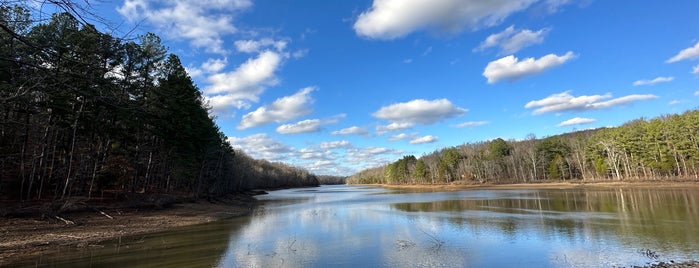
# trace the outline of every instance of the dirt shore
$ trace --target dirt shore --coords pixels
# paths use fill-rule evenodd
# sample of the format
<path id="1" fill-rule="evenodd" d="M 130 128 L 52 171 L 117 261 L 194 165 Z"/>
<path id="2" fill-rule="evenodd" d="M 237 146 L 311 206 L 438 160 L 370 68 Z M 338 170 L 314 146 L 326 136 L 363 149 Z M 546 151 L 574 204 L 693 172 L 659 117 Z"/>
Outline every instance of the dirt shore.
<path id="1" fill-rule="evenodd" d="M 255 203 L 254 198 L 247 196 L 235 196 L 215 200 L 179 203 L 170 205 L 166 208 L 120 208 L 116 206 L 97 209 L 81 210 L 63 213 L 53 216 L 34 213 L 20 217 L 6 216 L 0 218 L 0 268 L 22 259 L 56 251 L 66 247 L 82 248 L 102 242 L 128 236 L 167 230 L 171 228 L 199 224 L 249 214 Z"/>

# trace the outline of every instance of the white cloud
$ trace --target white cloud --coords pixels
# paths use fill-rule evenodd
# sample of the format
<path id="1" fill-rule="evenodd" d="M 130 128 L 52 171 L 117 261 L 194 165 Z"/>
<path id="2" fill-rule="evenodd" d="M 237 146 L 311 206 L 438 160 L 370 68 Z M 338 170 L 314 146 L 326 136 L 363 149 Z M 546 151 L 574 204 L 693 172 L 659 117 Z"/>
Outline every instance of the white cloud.
<path id="1" fill-rule="evenodd" d="M 470 122 L 465 122 L 454 125 L 454 126 L 459 128 L 468 127 L 475 127 L 485 125 L 491 123 L 488 121 L 468 121 Z"/>
<path id="2" fill-rule="evenodd" d="M 649 85 L 653 85 L 658 83 L 669 82 L 674 80 L 674 77 L 658 77 L 651 80 L 638 80 L 633 83 L 633 86 L 640 86 Z"/>
<path id="3" fill-rule="evenodd" d="M 361 13 L 354 25 L 354 30 L 358 35 L 370 38 L 383 39 L 393 39 L 405 36 L 415 31 L 426 30 L 436 30 L 442 32 L 456 32 L 466 29 L 475 29 L 497 25 L 510 15 L 516 12 L 524 10 L 538 0 L 500 0 L 492 1 L 470 0 L 374 0 L 371 8 Z"/>
<path id="4" fill-rule="evenodd" d="M 499 55 L 513 54 L 526 47 L 543 43 L 545 35 L 549 32 L 548 28 L 538 30 L 534 32 L 534 31 L 527 29 L 516 30 L 513 25 L 500 32 L 489 36 L 473 51 L 482 51 L 491 47 L 500 47 Z"/>
<path id="5" fill-rule="evenodd" d="M 699 42 L 696 43 L 693 47 L 687 48 L 681 51 L 677 54 L 666 61 L 666 63 L 672 63 L 684 60 L 693 59 L 699 57 Z"/>
<path id="6" fill-rule="evenodd" d="M 669 102 L 668 105 L 676 105 L 682 103 L 682 101 L 677 100 L 673 100 Z"/>
<path id="7" fill-rule="evenodd" d="M 593 110 L 611 108 L 617 106 L 628 104 L 635 101 L 655 99 L 659 97 L 651 94 L 641 95 L 635 94 L 613 99 L 611 94 L 585 96 L 585 95 L 576 97 L 571 95 L 569 90 L 561 93 L 551 95 L 543 99 L 528 102 L 524 107 L 528 109 L 534 108 L 533 114 L 536 115 L 545 113 L 560 112 Z M 609 98 L 610 100 L 602 101 Z"/>
<path id="8" fill-rule="evenodd" d="M 348 141 L 344 140 L 340 141 L 324 142 L 323 141 L 320 145 L 320 148 L 323 149 L 328 149 L 345 148 L 349 148 L 352 146 L 351 145 Z"/>
<path id="9" fill-rule="evenodd" d="M 266 86 L 272 86 L 278 84 L 278 80 L 274 73 L 279 69 L 283 58 L 278 53 L 270 51 L 261 52 L 256 58 L 249 59 L 231 72 L 214 74 L 208 77 L 209 86 L 205 88 L 204 92 L 216 112 L 224 111 L 232 106 L 238 108 L 249 107 L 249 101 L 256 102 L 259 100 L 259 96 L 264 90 Z M 212 63 L 208 69 L 213 70 L 218 66 Z"/>
<path id="10" fill-rule="evenodd" d="M 391 132 L 405 130 L 410 129 L 414 126 L 413 125 L 412 123 L 402 122 L 396 122 L 383 126 L 385 125 L 380 125 L 376 127 L 376 130 L 377 134 L 382 135 L 388 132 Z"/>
<path id="11" fill-rule="evenodd" d="M 388 163 L 394 161 L 395 156 L 400 156 L 403 152 L 383 147 L 368 147 L 361 149 L 355 148 L 348 150 L 346 161 L 349 163 L 357 164 L 362 163 L 368 163 L 368 166 L 364 167 L 367 168 L 370 166 L 377 166 Z"/>
<path id="12" fill-rule="evenodd" d="M 228 140 L 234 148 L 242 150 L 247 154 L 256 159 L 266 159 L 270 161 L 277 161 L 286 159 L 286 156 L 294 152 L 293 148 L 274 140 L 266 134 L 256 134 L 241 138 L 235 137 L 229 137 Z"/>
<path id="13" fill-rule="evenodd" d="M 321 132 L 321 125 L 332 124 L 339 122 L 335 119 L 328 120 L 312 119 L 306 119 L 308 120 L 303 120 L 295 123 L 282 125 L 277 127 L 276 131 L 281 134 L 295 134 L 308 133 Z"/>
<path id="14" fill-rule="evenodd" d="M 320 131 L 320 126 L 324 123 L 319 119 L 309 119 L 307 120 L 303 120 L 295 123 L 282 125 L 276 128 L 276 131 L 281 134 L 292 134 L 311 133 Z"/>
<path id="15" fill-rule="evenodd" d="M 417 138 L 410 140 L 409 144 L 419 144 L 432 143 L 437 141 L 437 137 L 431 136 L 432 135 L 428 135 L 426 136 L 425 136 Z"/>
<path id="16" fill-rule="evenodd" d="M 577 57 L 570 51 L 560 57 L 554 54 L 549 54 L 538 59 L 531 58 L 527 58 L 521 61 L 513 55 L 510 55 L 488 63 L 483 73 L 483 74 L 491 84 L 502 80 L 514 81 L 522 78 L 526 76 L 534 75 L 545 71 L 551 68 L 556 67 Z"/>
<path id="17" fill-rule="evenodd" d="M 699 76 L 699 65 L 695 66 L 694 65 L 692 72 L 694 74 L 698 76 Z"/>
<path id="18" fill-rule="evenodd" d="M 132 22 L 146 21 L 156 27 L 159 31 L 172 38 L 181 38 L 189 40 L 191 45 L 197 48 L 205 48 L 207 52 L 224 54 L 228 52 L 223 47 L 223 36 L 234 33 L 238 31 L 233 22 L 233 15 L 252 6 L 251 0 L 180 0 L 176 1 L 162 0 L 125 0 L 123 5 L 116 9 L 123 17 Z"/>
<path id="19" fill-rule="evenodd" d="M 331 132 L 331 135 L 348 135 L 352 134 L 359 135 L 367 135 L 368 133 L 369 132 L 365 129 L 357 126 L 354 126 L 336 131 Z"/>
<path id="20" fill-rule="evenodd" d="M 421 124 L 428 125 L 456 116 L 463 114 L 468 110 L 454 106 L 448 99 L 437 99 L 432 101 L 421 99 L 417 99 L 408 102 L 398 103 L 383 107 L 371 115 L 377 118 L 386 120 L 394 123 L 411 124 Z"/>
<path id="21" fill-rule="evenodd" d="M 396 141 L 400 140 L 409 139 L 413 137 L 415 135 L 409 135 L 404 133 L 400 133 L 400 134 L 395 135 L 388 138 L 389 141 Z"/>
<path id="22" fill-rule="evenodd" d="M 259 107 L 258 109 L 243 116 L 237 129 L 246 129 L 252 127 L 258 126 L 273 122 L 280 123 L 310 114 L 312 110 L 308 106 L 314 101 L 309 94 L 316 89 L 312 87 L 307 87 L 290 96 L 283 97 L 276 100 L 270 105 Z"/>
<path id="23" fill-rule="evenodd" d="M 270 47 L 273 47 L 276 51 L 281 52 L 285 50 L 289 42 L 285 40 L 275 40 L 271 38 L 264 38 L 259 40 L 239 40 L 234 42 L 237 51 L 245 53 L 257 53 L 261 51 Z"/>
<path id="24" fill-rule="evenodd" d="M 326 159 L 326 156 L 324 152 L 320 152 L 313 149 L 305 148 L 298 151 L 298 158 L 307 160 L 312 159 Z"/>
<path id="25" fill-rule="evenodd" d="M 699 90 L 697 91 L 695 91 L 694 94 L 695 96 L 699 96 Z"/>
<path id="26" fill-rule="evenodd" d="M 210 58 L 207 61 L 202 64 L 201 69 L 206 72 L 211 73 L 215 73 L 219 72 L 225 68 L 227 64 L 227 58 L 220 59 L 216 59 Z"/>
<path id="27" fill-rule="evenodd" d="M 595 119 L 587 118 L 576 117 L 565 121 L 558 124 L 559 127 L 577 125 L 590 124 L 596 122 L 596 120 Z"/>

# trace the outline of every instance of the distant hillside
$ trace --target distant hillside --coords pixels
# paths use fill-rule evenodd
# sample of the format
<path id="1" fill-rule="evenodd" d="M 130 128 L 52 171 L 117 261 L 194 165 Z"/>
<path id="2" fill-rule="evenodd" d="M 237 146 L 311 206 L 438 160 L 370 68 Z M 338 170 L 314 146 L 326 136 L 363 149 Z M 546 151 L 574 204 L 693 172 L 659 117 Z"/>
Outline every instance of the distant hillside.
<path id="1" fill-rule="evenodd" d="M 387 165 L 362 171 L 349 177 L 346 181 L 351 184 L 431 184 L 461 182 L 523 183 L 547 180 L 580 180 L 585 181 L 608 180 L 644 180 L 699 179 L 699 111 L 693 110 L 681 114 L 665 115 L 651 120 L 639 119 L 627 123 L 619 127 L 579 131 L 538 139 L 533 136 L 520 141 L 498 139 L 446 148 L 418 158 L 409 155 Z"/>

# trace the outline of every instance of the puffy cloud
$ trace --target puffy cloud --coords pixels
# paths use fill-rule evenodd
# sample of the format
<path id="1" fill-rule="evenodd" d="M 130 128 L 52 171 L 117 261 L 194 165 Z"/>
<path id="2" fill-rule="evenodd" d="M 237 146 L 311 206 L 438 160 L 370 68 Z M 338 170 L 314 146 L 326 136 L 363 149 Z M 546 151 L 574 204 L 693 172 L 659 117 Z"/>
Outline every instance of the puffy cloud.
<path id="1" fill-rule="evenodd" d="M 681 51 L 677 54 L 666 61 L 666 63 L 672 63 L 684 60 L 693 59 L 699 57 L 699 42 L 696 43 L 693 47 L 687 48 Z"/>
<path id="2" fill-rule="evenodd" d="M 409 139 L 415 135 L 409 135 L 404 133 L 400 133 L 400 134 L 395 135 L 388 138 L 389 141 L 396 141 L 400 140 Z"/>
<path id="3" fill-rule="evenodd" d="M 476 29 L 496 25 L 513 13 L 524 10 L 538 0 L 496 0 L 492 1 L 470 0 L 374 0 L 371 8 L 361 13 L 354 25 L 354 30 L 358 35 L 370 38 L 383 39 L 393 39 L 405 36 L 415 31 L 424 30 L 433 30 L 451 32 L 456 32 L 465 29 Z"/>
<path id="4" fill-rule="evenodd" d="M 510 55 L 488 63 L 483 73 L 483 74 L 491 84 L 502 80 L 514 81 L 527 76 L 538 74 L 547 70 L 558 66 L 577 57 L 570 51 L 561 56 L 553 54 L 549 54 L 537 59 L 531 58 L 527 58 L 521 61 L 513 55 Z"/>
<path id="5" fill-rule="evenodd" d="M 694 65 L 692 72 L 694 74 L 698 76 L 699 76 L 699 65 L 695 66 Z"/>
<path id="6" fill-rule="evenodd" d="M 699 90 L 697 91 L 695 91 L 694 94 L 695 96 L 699 96 Z"/>
<path id="7" fill-rule="evenodd" d="M 312 87 L 307 87 L 290 96 L 283 97 L 276 100 L 270 105 L 259 107 L 258 109 L 243 116 L 239 125 L 237 128 L 241 130 L 274 122 L 280 123 L 310 114 L 311 110 L 308 106 L 314 101 L 309 94 L 316 89 Z"/>
<path id="8" fill-rule="evenodd" d="M 367 135 L 368 133 L 369 132 L 365 129 L 357 126 L 354 126 L 336 131 L 331 132 L 331 135 L 348 135 L 352 134 L 359 135 Z"/>
<path id="9" fill-rule="evenodd" d="M 248 0 L 180 0 L 176 1 L 162 0 L 126 0 L 117 10 L 123 17 L 132 22 L 147 21 L 169 37 L 189 39 L 192 46 L 205 48 L 208 52 L 225 54 L 222 39 L 224 35 L 236 33 L 238 31 L 233 22 L 233 14 L 252 6 L 252 2 Z"/>
<path id="10" fill-rule="evenodd" d="M 391 124 L 386 128 L 393 127 L 393 130 L 397 130 L 399 126 L 407 127 L 416 124 L 421 124 L 428 125 L 456 116 L 463 114 L 468 110 L 454 106 L 448 99 L 439 99 L 430 101 L 422 99 L 417 99 L 408 102 L 392 104 L 381 108 L 371 115 L 377 118 L 386 120 L 396 124 Z"/>
<path id="11" fill-rule="evenodd" d="M 272 47 L 276 49 L 276 51 L 280 52 L 284 51 L 288 44 L 288 42 L 284 40 L 276 40 L 269 38 L 264 38 L 259 40 L 239 40 L 234 42 L 237 51 L 247 53 L 257 53 L 269 47 Z"/>
<path id="12" fill-rule="evenodd" d="M 352 146 L 351 145 L 348 141 L 344 140 L 340 141 L 326 142 L 322 142 L 320 145 L 321 150 L 322 149 L 328 149 L 345 148 L 349 148 Z"/>
<path id="13" fill-rule="evenodd" d="M 611 94 L 600 95 L 580 96 L 577 97 L 570 95 L 570 91 L 566 91 L 561 93 L 551 95 L 543 99 L 528 102 L 524 107 L 528 109 L 535 108 L 533 114 L 537 115 L 539 114 L 555 112 L 576 111 L 594 110 L 610 108 L 631 103 L 635 101 L 655 99 L 659 97 L 651 94 L 641 95 L 635 94 L 613 99 Z"/>
<path id="14" fill-rule="evenodd" d="M 558 124 L 559 127 L 569 126 L 576 125 L 590 124 L 596 122 L 596 120 L 595 119 L 587 118 L 576 117 L 565 121 Z"/>
<path id="15" fill-rule="evenodd" d="M 229 137 L 228 140 L 233 147 L 242 150 L 247 154 L 256 159 L 266 159 L 270 161 L 276 161 L 286 159 L 288 155 L 294 152 L 293 148 L 274 140 L 266 134 L 256 134 L 245 137 Z"/>
<path id="16" fill-rule="evenodd" d="M 633 86 L 640 86 L 649 85 L 653 85 L 658 83 L 669 82 L 674 80 L 674 77 L 658 77 L 651 80 L 638 80 L 633 83 Z"/>
<path id="17" fill-rule="evenodd" d="M 256 102 L 259 100 L 259 96 L 264 90 L 266 86 L 276 85 L 278 80 L 275 74 L 282 62 L 282 57 L 278 53 L 270 51 L 264 51 L 255 58 L 248 59 L 247 61 L 231 72 L 214 74 L 207 79 L 210 84 L 204 91 L 215 112 L 221 112 L 233 106 L 237 108 L 249 107 L 249 101 Z M 208 69 L 215 70 L 217 66 L 213 62 Z"/>
<path id="18" fill-rule="evenodd" d="M 282 125 L 277 127 L 276 131 L 281 134 L 292 134 L 311 133 L 320 131 L 320 126 L 324 123 L 319 119 L 309 119 L 307 120 L 303 120 L 295 123 Z"/>
<path id="19" fill-rule="evenodd" d="M 298 151 L 298 158 L 307 160 L 310 159 L 326 159 L 326 155 L 324 152 L 320 152 L 316 150 L 307 148 L 305 148 Z"/>
<path id="20" fill-rule="evenodd" d="M 328 120 L 312 119 L 307 120 L 303 120 L 292 124 L 287 124 L 279 126 L 276 131 L 281 134 L 295 134 L 308 133 L 321 132 L 321 125 L 332 124 L 339 122 L 335 119 Z"/>
<path id="21" fill-rule="evenodd" d="M 206 72 L 209 73 L 217 73 L 224 69 L 226 67 L 227 63 L 227 58 L 219 59 L 215 59 L 211 58 L 202 64 L 201 69 Z"/>
<path id="22" fill-rule="evenodd" d="M 470 122 L 465 122 L 454 125 L 454 126 L 459 128 L 470 127 L 475 127 L 485 125 L 491 123 L 488 121 L 468 121 Z"/>
<path id="23" fill-rule="evenodd" d="M 403 151 L 399 151 L 383 147 L 368 147 L 363 149 L 355 148 L 348 150 L 346 161 L 353 164 L 368 163 L 368 166 L 364 167 L 367 168 L 370 166 L 377 166 L 388 163 L 394 161 L 393 157 L 394 158 L 403 154 Z"/>
<path id="24" fill-rule="evenodd" d="M 539 31 L 534 31 L 527 29 L 515 30 L 514 26 L 510 26 L 501 32 L 489 36 L 473 51 L 482 51 L 491 47 L 499 47 L 500 49 L 499 55 L 513 54 L 526 47 L 543 43 L 545 35 L 549 32 L 548 28 L 537 30 Z"/>
<path id="25" fill-rule="evenodd" d="M 405 122 L 403 123 L 395 122 L 387 125 L 380 125 L 376 127 L 376 130 L 377 134 L 382 135 L 388 132 L 400 131 L 403 130 L 410 129 L 414 126 L 412 125 L 414 124 Z"/>
<path id="26" fill-rule="evenodd" d="M 432 143 L 437 141 L 437 137 L 431 136 L 432 135 L 428 135 L 426 136 L 425 136 L 417 138 L 410 140 L 409 144 L 419 144 Z"/>

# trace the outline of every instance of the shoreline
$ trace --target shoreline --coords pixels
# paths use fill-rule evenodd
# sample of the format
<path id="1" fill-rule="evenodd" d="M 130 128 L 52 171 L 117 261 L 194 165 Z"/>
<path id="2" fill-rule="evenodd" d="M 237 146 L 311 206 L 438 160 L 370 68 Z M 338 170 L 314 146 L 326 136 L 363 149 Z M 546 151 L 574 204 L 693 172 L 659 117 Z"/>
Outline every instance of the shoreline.
<path id="1" fill-rule="evenodd" d="M 58 217 L 48 217 L 44 215 L 33 215 L 29 217 L 0 217 L 0 247 L 0 267 L 6 266 L 24 260 L 68 248 L 87 248 L 106 241 L 127 237 L 168 230 L 172 228 L 201 224 L 250 214 L 255 206 L 256 201 L 253 197 L 240 195 L 210 202 L 204 200 L 174 204 L 166 208 L 158 209 L 121 208 L 115 207 L 92 211 L 80 211 L 63 213 Z"/>
<path id="2" fill-rule="evenodd" d="M 389 189 L 412 190 L 425 190 L 429 191 L 433 190 L 444 191 L 475 190 L 505 190 L 528 189 L 564 189 L 587 188 L 617 188 L 621 187 L 626 188 L 699 188 L 699 181 L 693 181 L 682 180 L 680 181 L 597 181 L 593 182 L 579 181 L 553 182 L 519 183 L 508 184 L 478 183 L 467 183 L 459 182 L 448 184 L 355 184 L 357 185 L 378 186 Z"/>

